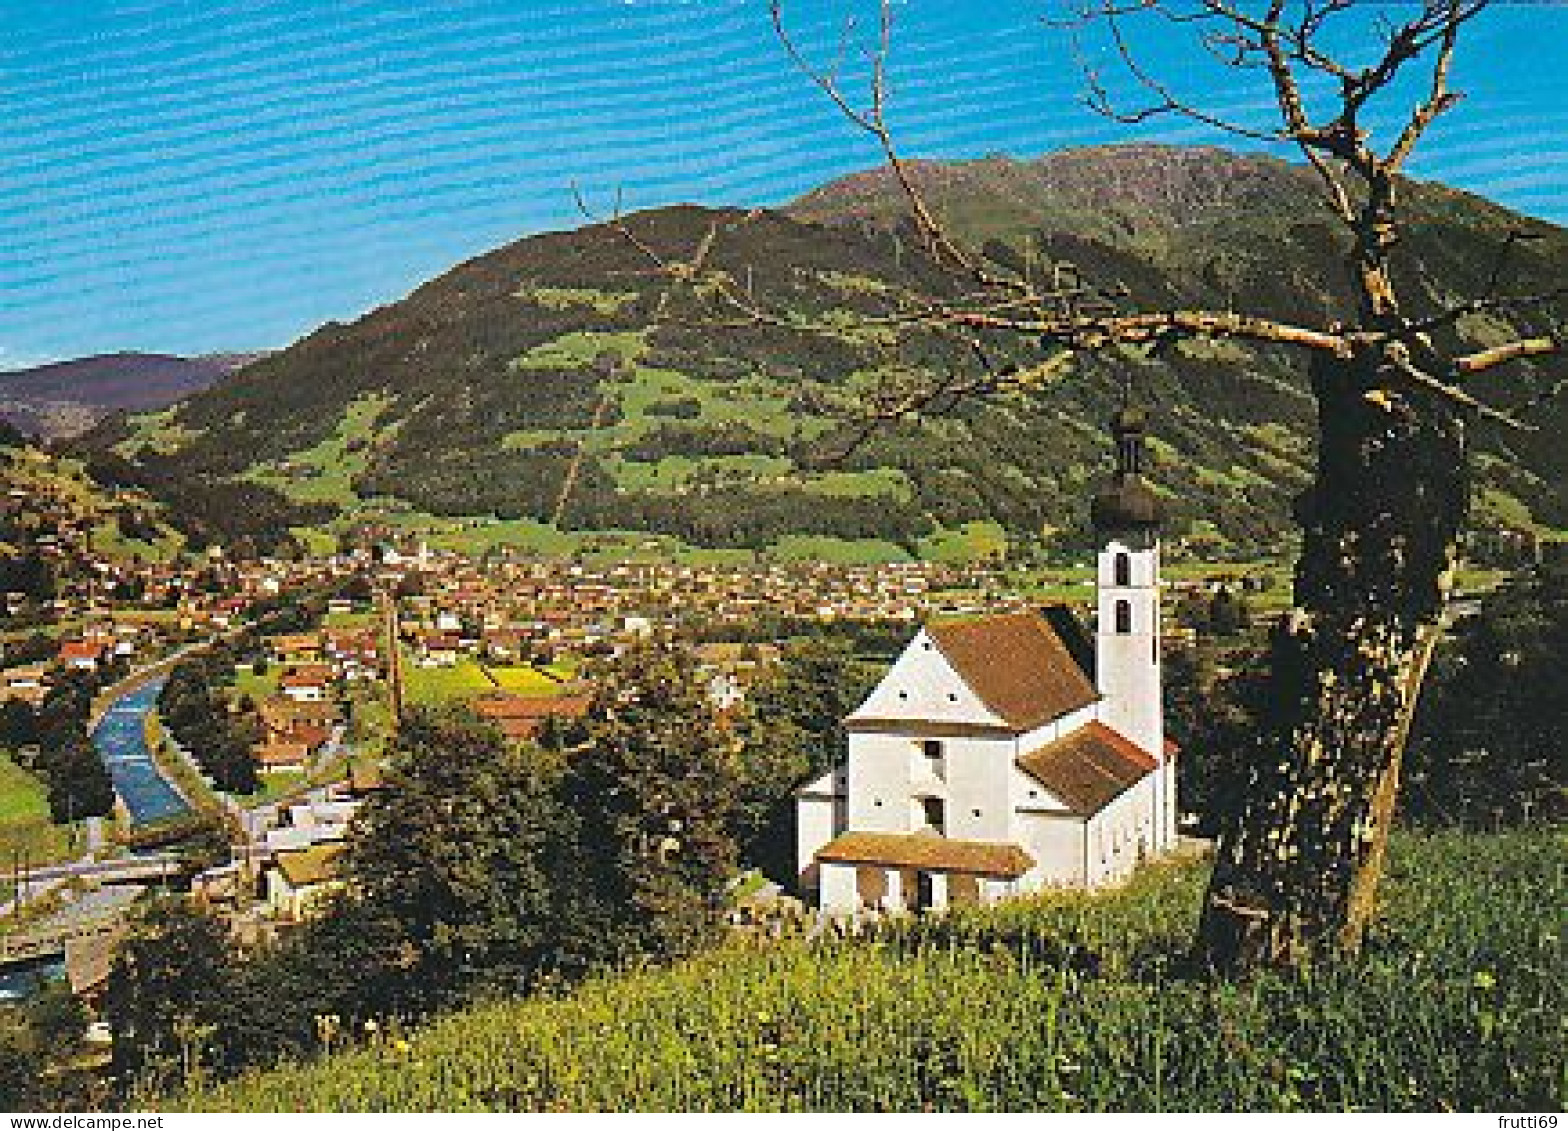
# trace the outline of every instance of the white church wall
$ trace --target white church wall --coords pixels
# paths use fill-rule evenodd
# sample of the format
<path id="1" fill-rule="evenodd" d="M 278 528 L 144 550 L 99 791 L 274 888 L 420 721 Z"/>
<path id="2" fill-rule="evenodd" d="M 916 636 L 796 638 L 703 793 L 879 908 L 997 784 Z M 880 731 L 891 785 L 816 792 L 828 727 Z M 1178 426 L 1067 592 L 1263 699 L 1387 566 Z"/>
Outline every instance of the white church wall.
<path id="1" fill-rule="evenodd" d="M 1009 737 L 999 736 L 994 738 L 974 737 L 943 739 L 943 757 L 946 791 L 946 836 L 955 839 L 1004 842 L 1010 838 L 1012 805 L 1010 785 L 1015 745 Z"/>
<path id="2" fill-rule="evenodd" d="M 832 915 L 844 915 L 856 911 L 859 906 L 859 897 L 856 884 L 856 869 L 853 865 L 837 864 L 823 864 L 820 871 L 819 884 L 819 904 L 822 910 Z"/>
<path id="3" fill-rule="evenodd" d="M 1064 812 L 1025 812 L 1017 815 L 1017 841 L 1035 861 L 1035 867 L 1020 880 L 1018 885 L 1021 890 L 1036 891 L 1052 887 L 1078 887 L 1085 883 L 1084 856 L 1084 821 L 1075 815 Z"/>
<path id="4" fill-rule="evenodd" d="M 1163 754 L 1158 574 L 1159 553 L 1157 540 L 1128 535 L 1108 537 L 1097 558 L 1098 580 L 1096 635 L 1096 680 L 1103 699 L 1098 718 L 1157 758 Z M 1127 584 L 1117 584 L 1117 562 L 1125 557 L 1128 571 Z M 1118 623 L 1118 607 L 1125 605 L 1130 618 L 1124 625 Z"/>
<path id="5" fill-rule="evenodd" d="M 1012 783 L 1013 810 L 1021 817 L 1031 813 L 1070 813 L 1070 808 L 1039 782 L 1014 764 L 1012 771 Z"/>
<path id="6" fill-rule="evenodd" d="M 1088 828 L 1088 881 L 1091 887 L 1120 883 L 1128 879 L 1140 861 L 1158 851 L 1158 827 L 1155 808 L 1156 800 L 1155 775 L 1151 774 L 1113 800 L 1090 820 Z"/>
<path id="7" fill-rule="evenodd" d="M 1061 716 L 1019 736 L 1017 740 L 1017 754 L 1021 756 L 1044 746 L 1080 729 L 1100 716 L 1101 703 L 1095 702 Z"/>
<path id="8" fill-rule="evenodd" d="M 817 867 L 814 862 L 815 854 L 835 837 L 844 828 L 844 811 L 847 800 L 842 794 L 834 797 L 835 773 L 830 772 L 800 793 L 797 805 L 797 870 L 801 886 L 808 889 L 817 887 Z"/>
<path id="9" fill-rule="evenodd" d="M 1101 592 L 1118 587 L 1115 571 L 1115 556 L 1123 552 L 1129 556 L 1129 573 L 1128 584 L 1133 587 L 1150 588 L 1157 586 L 1159 573 L 1159 550 L 1157 541 L 1142 543 L 1135 534 L 1124 537 L 1113 536 L 1107 539 L 1097 560 L 1097 589 Z"/>
<path id="10" fill-rule="evenodd" d="M 1005 723 L 969 689 L 936 647 L 929 634 L 922 630 L 908 645 L 881 681 L 848 719 L 903 720 L 917 722 L 960 724 L 1005 727 Z"/>
<path id="11" fill-rule="evenodd" d="M 911 795 L 911 738 L 896 734 L 856 732 L 850 735 L 848 777 L 851 784 L 848 806 L 848 827 L 858 831 L 889 832 L 902 833 L 912 831 L 909 802 Z"/>

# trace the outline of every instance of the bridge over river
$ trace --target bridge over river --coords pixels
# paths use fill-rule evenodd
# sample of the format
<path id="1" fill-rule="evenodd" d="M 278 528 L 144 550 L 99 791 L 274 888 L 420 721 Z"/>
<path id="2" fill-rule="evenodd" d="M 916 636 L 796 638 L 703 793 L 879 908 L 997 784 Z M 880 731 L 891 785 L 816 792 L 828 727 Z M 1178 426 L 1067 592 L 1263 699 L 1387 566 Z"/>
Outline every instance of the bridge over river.
<path id="1" fill-rule="evenodd" d="M 64 957 L 71 946 L 102 938 L 114 938 L 124 932 L 124 915 L 143 892 L 140 886 L 109 887 L 87 893 L 69 906 L 41 921 L 18 931 L 0 933 L 0 1001 L 25 997 L 44 983 L 64 973 Z"/>

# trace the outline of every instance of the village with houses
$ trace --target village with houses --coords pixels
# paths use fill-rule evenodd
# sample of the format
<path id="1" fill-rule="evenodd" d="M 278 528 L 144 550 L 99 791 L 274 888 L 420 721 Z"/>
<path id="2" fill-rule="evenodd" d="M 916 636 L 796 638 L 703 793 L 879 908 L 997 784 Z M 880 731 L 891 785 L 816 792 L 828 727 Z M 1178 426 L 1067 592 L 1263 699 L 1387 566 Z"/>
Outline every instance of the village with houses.
<path id="1" fill-rule="evenodd" d="M 893 0 L 408 5 L 142 2 L 17 5 L 8 14 L 0 274 L 0 1107 L 45 1128 L 178 1126 L 200 1113 L 1135 1112 L 1490 1113 L 1506 1128 L 1550 1128 L 1568 1101 L 1565 1061 L 1563 666 L 1568 665 L 1567 248 L 1561 4 L 1464 0 L 957 4 Z"/>
<path id="2" fill-rule="evenodd" d="M 710 727 L 698 757 L 737 757 L 778 722 L 779 687 L 806 677 L 799 718 L 831 712 L 810 760 L 763 764 L 767 832 L 724 879 L 726 923 L 739 939 L 876 931 L 880 924 L 1053 892 L 1117 892 L 1162 862 L 1203 857 L 1213 832 L 1213 777 L 1171 733 L 1193 734 L 1187 708 L 1224 678 L 1241 678 L 1284 582 L 1277 564 L 1207 565 L 1165 534 L 1165 505 L 1143 477 L 1147 415 L 1129 404 L 1108 421 L 1112 467 L 1085 494 L 1096 549 L 1082 564 L 968 563 L 702 565 L 663 560 L 578 560 L 505 552 L 474 556 L 368 532 L 327 556 L 231 558 L 219 548 L 159 561 L 91 557 L 89 531 L 61 521 L 41 552 L 59 580 L 49 593 L 10 592 L 0 704 L 11 777 L 42 782 L 35 804 L 0 817 L 0 993 L 24 1003 L 42 985 L 61 984 L 83 1012 L 85 1065 L 115 1064 L 116 978 L 149 910 L 174 893 L 221 929 L 237 953 L 285 956 L 361 891 L 352 855 L 376 852 L 366 811 L 397 812 L 399 790 L 420 791 L 404 727 L 467 717 L 505 751 L 593 760 L 593 737 L 626 693 L 623 672 L 660 653 L 680 656 Z M 660 859 L 682 841 L 673 820 L 656 848 Z M 700 790 L 710 770 L 686 764 Z"/>
<path id="3" fill-rule="evenodd" d="M 387 782 L 384 768 L 407 710 L 460 703 L 511 742 L 527 743 L 588 713 L 600 674 L 624 652 L 655 640 L 688 651 L 719 716 L 741 705 L 793 635 L 843 633 L 889 665 L 878 687 L 849 718 L 844 761 L 819 781 L 800 783 L 796 874 L 769 879 L 767 891 L 832 916 L 945 906 L 1054 885 L 1094 886 L 1123 879 L 1137 862 L 1175 849 L 1178 837 L 1173 745 L 1161 730 L 1160 652 L 1195 646 L 1199 629 L 1169 614 L 1181 599 L 1205 610 L 1276 583 L 1268 568 L 1184 571 L 1178 581 L 1159 578 L 1158 507 L 1139 485 L 1135 435 L 1126 434 L 1117 490 L 1093 501 L 1106 540 L 1093 566 L 1040 571 L 994 563 L 839 566 L 822 563 L 735 568 L 648 561 L 584 562 L 499 553 L 476 559 L 415 542 L 366 542 L 325 558 L 230 560 L 217 548 L 177 563 L 98 560 L 42 603 L 11 593 L 13 614 L 38 616 L 49 632 L 12 631 L 7 652 L 26 656 L 0 670 L 0 696 L 41 714 L 64 681 L 88 681 L 93 705 L 86 727 L 116 789 L 111 812 L 76 822 L 65 840 L 16 828 L 3 859 L 0 961 L 61 960 L 74 988 L 92 1000 L 130 903 L 97 894 L 145 886 L 151 861 L 228 920 L 239 938 L 269 938 L 304 921 L 344 884 L 338 863 L 358 808 Z M 172 700 L 171 677 L 204 655 L 205 703 L 220 714 L 218 738 Z M 221 845 L 204 860 L 181 855 L 181 841 L 205 820 Z M 63 524 L 45 554 L 90 553 Z M 204 745 L 242 746 L 218 767 Z"/>
<path id="4" fill-rule="evenodd" d="M 86 683 L 93 703 L 85 727 L 116 791 L 110 812 L 70 822 L 66 838 L 48 813 L 0 830 L 0 958 L 17 982 L 56 963 L 86 1002 L 97 1000 L 136 893 L 174 882 L 227 922 L 237 939 L 267 940 L 307 922 L 346 885 L 340 861 L 359 809 L 384 788 L 400 719 L 411 709 L 460 704 L 510 743 L 535 743 L 548 728 L 583 719 L 617 657 L 654 641 L 690 654 L 718 718 L 742 705 L 794 636 L 839 635 L 882 664 L 874 688 L 842 721 L 846 742 L 830 770 L 796 786 L 792 873 L 757 879 L 776 905 L 847 919 L 986 902 L 1055 887 L 1088 889 L 1124 883 L 1138 866 L 1182 847 L 1177 744 L 1165 734 L 1162 662 L 1222 635 L 1248 634 L 1284 584 L 1273 564 L 1207 566 L 1161 541 L 1161 504 L 1141 479 L 1144 414 L 1132 408 L 1111 422 L 1116 471 L 1090 499 L 1099 551 L 1081 566 L 784 563 L 743 568 L 652 560 L 584 561 L 505 552 L 473 557 L 410 538 L 376 540 L 374 530 L 333 556 L 231 559 L 217 548 L 167 561 L 91 557 L 92 529 L 58 521 L 43 558 L 88 560 L 43 601 L 20 591 L 5 595 L 15 628 L 7 633 L 0 703 L 41 716 L 66 684 Z M 180 734 L 168 683 L 201 656 L 222 745 L 241 735 L 223 767 L 209 760 L 207 729 Z M 217 851 L 183 856 L 182 844 L 199 828 L 216 829 Z M 11 757 L 31 766 L 38 748 L 23 741 Z"/>

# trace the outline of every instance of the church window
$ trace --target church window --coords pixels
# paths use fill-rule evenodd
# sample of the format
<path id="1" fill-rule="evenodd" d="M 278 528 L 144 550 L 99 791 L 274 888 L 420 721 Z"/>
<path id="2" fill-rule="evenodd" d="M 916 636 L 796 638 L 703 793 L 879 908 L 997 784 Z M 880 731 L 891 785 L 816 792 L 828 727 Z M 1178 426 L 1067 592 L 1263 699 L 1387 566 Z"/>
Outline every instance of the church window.
<path id="1" fill-rule="evenodd" d="M 925 824 L 938 834 L 945 835 L 945 821 L 944 802 L 938 798 L 923 798 L 920 803 Z"/>
<path id="2" fill-rule="evenodd" d="M 1129 634 L 1132 630 L 1132 607 L 1130 602 L 1125 600 L 1118 600 L 1115 605 L 1114 617 L 1115 623 L 1115 633 L 1120 634 Z"/>
<path id="3" fill-rule="evenodd" d="M 944 765 L 944 744 L 939 740 L 923 740 L 920 745 L 920 751 L 925 763 L 925 769 L 931 775 L 939 779 L 943 777 Z"/>
<path id="4" fill-rule="evenodd" d="M 1131 585 L 1131 565 L 1130 556 L 1125 552 L 1117 552 L 1114 561 L 1114 584 L 1123 587 Z"/>
<path id="5" fill-rule="evenodd" d="M 950 692 L 947 697 L 950 702 L 954 703 L 958 703 L 958 696 L 956 693 Z"/>

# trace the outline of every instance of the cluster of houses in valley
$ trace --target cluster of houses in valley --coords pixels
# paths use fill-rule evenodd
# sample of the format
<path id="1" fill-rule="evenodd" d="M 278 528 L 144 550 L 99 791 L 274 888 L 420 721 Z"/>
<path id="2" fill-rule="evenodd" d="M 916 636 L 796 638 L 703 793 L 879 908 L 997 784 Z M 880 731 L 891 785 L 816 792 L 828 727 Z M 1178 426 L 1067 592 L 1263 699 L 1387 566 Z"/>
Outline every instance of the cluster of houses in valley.
<path id="1" fill-rule="evenodd" d="M 678 635 L 697 629 L 705 636 L 722 635 L 725 628 L 746 629 L 763 617 L 809 620 L 911 621 L 936 591 L 964 587 L 969 580 L 962 571 L 924 564 L 876 567 L 779 566 L 744 569 L 653 563 L 625 563 L 595 567 L 552 561 L 494 561 L 483 565 L 456 555 L 422 555 L 428 583 L 399 603 L 405 627 L 410 629 L 417 662 L 440 666 L 477 651 L 499 662 L 513 662 L 564 651 L 607 650 L 657 632 Z"/>
<path id="2" fill-rule="evenodd" d="M 483 558 L 404 545 L 300 559 L 233 560 L 216 550 L 167 562 L 95 562 L 93 586 L 62 589 L 51 612 L 62 628 L 48 653 L 0 671 L 0 696 L 41 700 L 54 673 L 122 660 L 135 665 L 247 622 L 258 606 L 299 593 L 333 594 L 320 627 L 272 634 L 238 686 L 262 725 L 254 751 L 263 772 L 319 775 L 328 764 L 339 769 L 331 786 L 299 786 L 290 799 L 246 811 L 248 856 L 198 879 L 200 895 L 238 910 L 260 891 L 265 923 L 298 922 L 337 886 L 337 864 L 353 812 L 381 785 L 379 763 L 356 723 L 365 702 L 391 703 L 409 678 L 482 675 L 492 683 L 463 691 L 467 703 L 511 739 L 533 739 L 550 720 L 582 716 L 593 691 L 562 670 L 558 687 L 521 689 L 494 674 L 541 672 L 557 661 L 613 654 L 649 636 L 682 640 L 697 652 L 715 705 L 732 707 L 779 653 L 765 626 L 815 622 L 904 625 L 909 647 L 872 699 L 849 720 L 853 736 L 846 763 L 801 793 L 801 882 L 830 910 L 940 906 L 1061 882 L 1102 883 L 1174 845 L 1173 754 L 1146 705 L 1158 699 L 1158 649 L 1179 633 L 1149 618 L 1158 552 L 1137 539 L 1102 546 L 1095 573 L 1070 600 L 1082 609 L 1121 589 L 1138 608 L 1128 638 L 1081 639 L 1066 621 L 1034 622 L 1037 599 L 995 564 L 784 565 L 710 566 L 651 561 L 596 564 L 491 552 Z M 969 630 L 939 627 L 954 614 L 987 627 Z M 1159 583 L 1169 594 L 1206 586 L 1195 580 Z M 1129 558 L 1137 584 L 1124 580 L 1119 554 Z M 1114 605 L 1099 609 L 1105 626 L 1121 615 Z"/>

